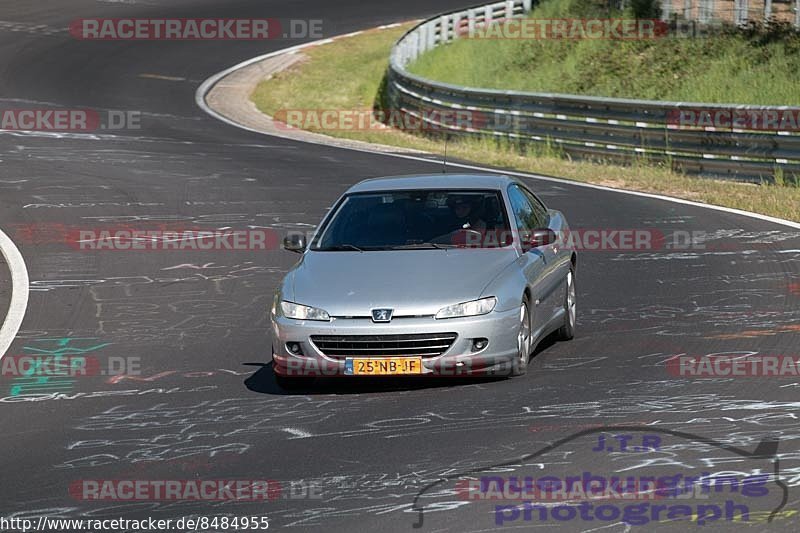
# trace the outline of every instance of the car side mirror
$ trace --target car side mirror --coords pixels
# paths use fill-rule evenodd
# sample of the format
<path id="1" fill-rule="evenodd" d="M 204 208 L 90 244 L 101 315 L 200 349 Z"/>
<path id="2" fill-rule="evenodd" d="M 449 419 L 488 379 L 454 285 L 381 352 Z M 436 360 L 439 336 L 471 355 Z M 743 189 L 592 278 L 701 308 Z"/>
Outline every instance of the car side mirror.
<path id="1" fill-rule="evenodd" d="M 306 243 L 305 236 L 301 234 L 297 233 L 293 233 L 286 236 L 283 240 L 283 246 L 286 250 L 298 253 L 304 252 L 306 248 Z"/>
<path id="2" fill-rule="evenodd" d="M 531 248 L 535 248 L 552 244 L 557 241 L 557 236 L 555 232 L 547 227 L 542 229 L 536 229 L 530 232 L 527 245 Z"/>

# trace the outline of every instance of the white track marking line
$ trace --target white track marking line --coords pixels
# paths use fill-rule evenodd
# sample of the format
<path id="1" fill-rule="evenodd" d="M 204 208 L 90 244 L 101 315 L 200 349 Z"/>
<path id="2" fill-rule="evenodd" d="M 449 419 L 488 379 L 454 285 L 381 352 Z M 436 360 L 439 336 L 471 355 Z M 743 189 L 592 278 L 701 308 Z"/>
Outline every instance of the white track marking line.
<path id="1" fill-rule="evenodd" d="M 298 428 L 286 427 L 287 428 L 282 428 L 282 430 L 293 435 L 298 438 L 304 438 L 313 437 L 314 435 Z"/>
<path id="2" fill-rule="evenodd" d="M 205 99 L 206 95 L 221 79 L 238 70 L 265 59 L 315 46 L 320 41 L 315 41 L 276 51 L 249 59 L 220 72 L 206 79 L 198 88 L 195 94 L 195 102 L 204 111 L 211 116 L 234 127 L 263 135 L 284 138 L 300 142 L 391 157 L 427 162 L 442 165 L 441 160 L 404 154 L 344 146 L 339 146 L 329 143 L 297 138 L 265 132 L 242 125 L 221 115 L 207 105 Z M 613 188 L 570 180 L 502 169 L 496 169 L 466 164 L 447 162 L 446 166 L 476 170 L 497 174 L 499 173 L 557 183 L 643 197 L 735 214 L 786 226 L 800 230 L 800 223 L 738 209 L 719 206 L 650 193 Z M 374 145 L 385 149 L 386 145 Z M 337 36 L 330 39 L 334 40 L 343 36 Z"/>
<path id="3" fill-rule="evenodd" d="M 0 360 L 5 355 L 20 328 L 26 312 L 29 294 L 29 277 L 23 257 L 14 243 L 4 232 L 0 229 L 0 251 L 9 267 L 12 283 L 12 292 L 8 312 L 0 329 Z"/>

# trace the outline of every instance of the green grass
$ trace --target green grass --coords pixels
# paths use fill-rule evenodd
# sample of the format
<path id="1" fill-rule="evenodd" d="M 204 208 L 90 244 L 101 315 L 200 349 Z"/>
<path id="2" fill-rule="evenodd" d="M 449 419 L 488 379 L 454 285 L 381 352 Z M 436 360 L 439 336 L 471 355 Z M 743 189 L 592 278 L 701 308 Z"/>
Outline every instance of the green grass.
<path id="1" fill-rule="evenodd" d="M 523 155 L 512 145 L 488 140 L 473 140 L 447 143 L 448 157 L 477 162 L 481 164 L 555 176 L 612 187 L 651 192 L 761 213 L 800 222 L 800 186 L 755 185 L 692 177 L 673 172 L 663 166 L 644 163 L 622 166 L 564 159 L 556 148 L 541 147 Z M 282 109 L 321 109 L 368 110 L 372 108 L 388 63 L 388 55 L 393 43 L 407 30 L 408 26 L 389 30 L 372 31 L 304 51 L 308 57 L 306 61 L 261 83 L 251 96 L 261 112 L 274 116 Z M 408 134 L 397 130 L 378 130 L 360 131 L 315 129 L 331 136 L 362 140 L 386 145 L 417 149 L 442 154 L 444 146 L 441 142 Z M 785 184 L 796 183 L 793 177 L 778 174 Z"/>
<path id="2" fill-rule="evenodd" d="M 392 46 L 411 26 L 406 26 L 379 31 L 375 30 L 363 33 L 356 37 L 341 40 L 305 51 L 312 61 L 309 65 L 301 65 L 278 73 L 274 79 L 261 83 L 251 97 L 259 109 L 273 116 L 281 110 L 368 110 L 372 108 L 388 63 L 388 57 Z M 336 136 L 380 143 L 386 136 L 382 130 L 355 132 L 343 130 L 336 132 Z M 314 128 L 308 128 L 313 131 L 329 132 Z M 416 147 L 412 141 L 408 147 Z"/>
<path id="3" fill-rule="evenodd" d="M 604 40 L 460 39 L 421 56 L 408 70 L 419 75 L 450 83 L 475 87 L 659 100 L 776 105 L 800 105 L 800 35 L 787 32 L 760 33 L 729 30 L 712 37 L 688 38 L 663 38 L 636 41 Z M 634 18 L 628 14 L 608 14 L 588 0 L 547 0 L 529 15 L 539 19 L 577 17 Z"/>

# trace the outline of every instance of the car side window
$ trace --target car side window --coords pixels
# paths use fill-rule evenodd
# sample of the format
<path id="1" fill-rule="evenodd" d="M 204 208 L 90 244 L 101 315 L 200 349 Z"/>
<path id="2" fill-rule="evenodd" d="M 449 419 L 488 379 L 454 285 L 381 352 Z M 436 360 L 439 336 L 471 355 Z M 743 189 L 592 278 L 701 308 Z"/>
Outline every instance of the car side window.
<path id="1" fill-rule="evenodd" d="M 543 221 L 530 201 L 521 188 L 516 185 L 511 185 L 508 190 L 510 203 L 515 219 L 517 227 L 520 232 L 528 232 L 542 227 Z"/>
<path id="2" fill-rule="evenodd" d="M 545 207 L 541 201 L 530 191 L 524 188 L 521 188 L 526 197 L 529 201 L 539 221 L 537 228 L 544 228 L 548 226 L 549 216 Z"/>

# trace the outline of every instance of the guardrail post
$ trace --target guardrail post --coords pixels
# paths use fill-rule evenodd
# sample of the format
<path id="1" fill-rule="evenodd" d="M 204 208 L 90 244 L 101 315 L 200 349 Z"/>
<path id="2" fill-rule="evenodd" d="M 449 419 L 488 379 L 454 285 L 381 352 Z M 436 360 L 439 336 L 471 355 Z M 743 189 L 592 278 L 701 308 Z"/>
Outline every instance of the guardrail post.
<path id="1" fill-rule="evenodd" d="M 670 19 L 672 12 L 672 0 L 663 0 L 661 3 L 661 7 L 662 11 L 661 16 L 661 20 L 666 21 Z M 737 1 L 739 0 L 734 0 Z"/>
<path id="2" fill-rule="evenodd" d="M 698 5 L 697 12 L 697 21 L 704 24 L 709 22 L 713 15 L 713 0 L 700 0 Z"/>
<path id="3" fill-rule="evenodd" d="M 678 108 L 666 109 L 664 128 L 664 162 L 669 164 L 669 169 L 673 171 L 676 170 L 674 165 L 673 158 L 668 152 L 670 151 L 670 134 L 671 134 L 669 126 L 669 115 L 678 112 Z"/>
<path id="4" fill-rule="evenodd" d="M 457 13 L 452 15 L 452 19 L 453 41 L 461 36 L 461 32 L 460 28 L 461 24 L 461 13 Z"/>
<path id="5" fill-rule="evenodd" d="M 450 41 L 449 26 L 449 19 L 448 15 L 444 15 L 440 18 L 440 22 L 439 43 L 446 43 Z"/>
<path id="6" fill-rule="evenodd" d="M 485 7 L 484 12 L 484 26 L 488 27 L 488 26 L 491 22 L 493 19 L 493 9 L 492 5 L 489 5 Z"/>
<path id="7" fill-rule="evenodd" d="M 507 0 L 506 3 L 505 15 L 505 19 L 512 19 L 514 16 L 514 0 Z"/>
<path id="8" fill-rule="evenodd" d="M 522 0 L 522 3 L 523 9 L 526 13 L 532 10 L 532 0 Z"/>
<path id="9" fill-rule="evenodd" d="M 476 19 L 476 11 L 473 9 L 469 9 L 467 13 L 468 19 L 468 35 L 472 37 L 475 33 Z"/>
<path id="10" fill-rule="evenodd" d="M 794 24 L 796 28 L 800 29 L 800 0 L 795 0 L 795 20 Z"/>
<path id="11" fill-rule="evenodd" d="M 734 24 L 737 26 L 742 26 L 746 24 L 748 16 L 748 0 L 734 0 Z"/>

